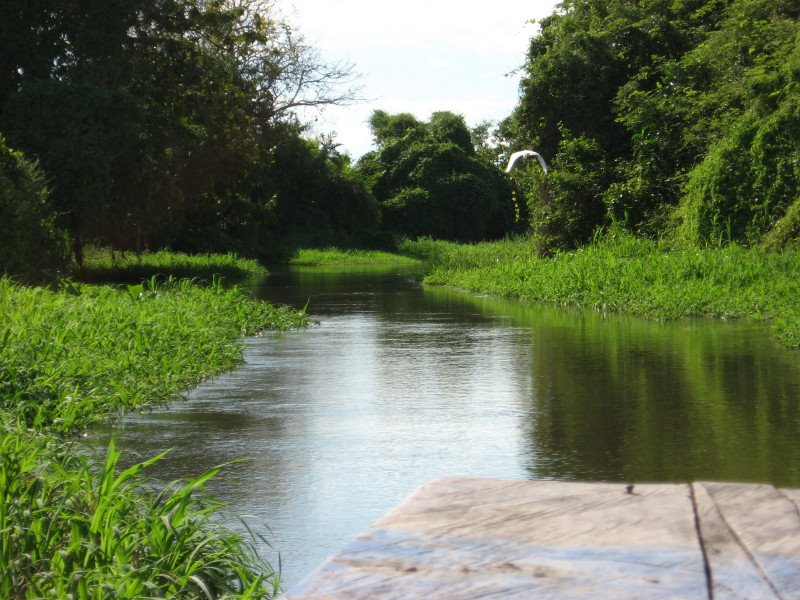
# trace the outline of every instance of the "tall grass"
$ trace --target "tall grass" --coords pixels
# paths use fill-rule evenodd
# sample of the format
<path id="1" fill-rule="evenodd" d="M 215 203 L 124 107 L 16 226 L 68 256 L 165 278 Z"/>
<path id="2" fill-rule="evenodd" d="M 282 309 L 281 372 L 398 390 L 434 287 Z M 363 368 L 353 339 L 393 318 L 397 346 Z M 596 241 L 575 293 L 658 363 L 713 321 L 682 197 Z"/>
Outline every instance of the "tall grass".
<path id="1" fill-rule="evenodd" d="M 0 409 L 18 417 L 28 426 L 67 432 L 107 417 L 115 412 L 166 400 L 186 387 L 236 365 L 242 358 L 239 338 L 267 328 L 285 328 L 307 324 L 305 314 L 251 299 L 236 288 L 225 289 L 219 284 L 199 287 L 186 280 L 152 280 L 143 284 L 121 288 L 68 283 L 59 292 L 15 285 L 7 279 L 0 279 L 0 351 Z"/>
<path id="2" fill-rule="evenodd" d="M 99 420 L 149 403 L 166 401 L 186 387 L 237 364 L 242 358 L 240 337 L 266 329 L 306 326 L 306 314 L 254 300 L 236 288 L 223 287 L 217 277 L 210 286 L 199 286 L 189 281 L 153 278 L 142 284 L 117 287 L 64 283 L 59 290 L 21 286 L 3 277 L 0 283 L 0 597 L 27 598 L 49 596 L 61 598 L 150 597 L 261 597 L 275 595 L 279 580 L 269 566 L 259 560 L 251 544 L 219 525 L 219 505 L 203 495 L 203 485 L 216 469 L 199 478 L 174 485 L 155 495 L 142 489 L 141 472 L 159 457 L 117 473 L 118 453 L 111 442 L 104 465 L 93 465 L 67 436 Z"/>
<path id="3" fill-rule="evenodd" d="M 215 275 L 231 280 L 237 280 L 253 276 L 265 275 L 267 271 L 261 264 L 254 260 L 241 258 L 234 253 L 220 254 L 200 254 L 192 255 L 169 251 L 147 252 L 141 254 L 113 252 L 109 249 L 92 247 L 85 251 L 84 264 L 77 276 L 80 280 L 88 282 L 136 282 L 148 279 L 155 275 L 204 280 L 209 283 Z"/>
<path id="4" fill-rule="evenodd" d="M 547 258 L 539 258 L 534 243 L 526 238 L 466 246 L 429 240 L 403 243 L 401 251 L 429 260 L 427 283 L 451 285 L 481 292 L 524 299 L 595 307 L 606 310 L 621 311 L 662 319 L 696 316 L 755 319 L 771 322 L 774 333 L 783 344 L 792 348 L 800 345 L 800 251 L 772 253 L 732 246 L 719 249 L 667 249 L 654 242 L 622 233 L 612 233 L 581 249 Z"/>
<path id="5" fill-rule="evenodd" d="M 333 248 L 325 249 L 299 249 L 290 260 L 290 264 L 301 266 L 345 265 L 376 265 L 399 266 L 411 266 L 420 264 L 419 260 L 408 256 L 380 251 L 354 250 L 345 250 Z"/>
<path id="6" fill-rule="evenodd" d="M 141 488 L 139 473 L 161 457 L 157 457 L 117 473 L 119 454 L 111 441 L 104 464 L 97 468 L 72 448 L 50 436 L 18 429 L 6 429 L 0 444 L 0 598 L 110 598 L 181 597 L 185 598 L 266 597 L 277 592 L 277 578 L 268 565 L 259 560 L 252 546 L 212 518 L 220 506 L 204 494 L 203 485 L 218 469 L 184 484 L 173 484 L 156 495 Z"/>

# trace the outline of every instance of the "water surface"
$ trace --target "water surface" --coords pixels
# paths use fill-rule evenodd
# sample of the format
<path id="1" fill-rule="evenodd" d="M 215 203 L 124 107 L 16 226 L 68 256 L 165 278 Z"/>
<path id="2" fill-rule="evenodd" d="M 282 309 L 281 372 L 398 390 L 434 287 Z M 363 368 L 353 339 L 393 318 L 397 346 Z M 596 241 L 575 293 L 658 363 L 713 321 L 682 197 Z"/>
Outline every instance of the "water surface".
<path id="1" fill-rule="evenodd" d="M 268 300 L 308 307 L 321 324 L 308 330 L 264 335 L 246 340 L 246 365 L 190 391 L 187 402 L 129 416 L 114 426 L 118 441 L 130 460 L 146 458 L 166 448 L 175 448 L 151 476 L 162 482 L 199 474 L 216 465 L 247 456 L 248 462 L 234 464 L 209 484 L 209 491 L 259 530 L 281 554 L 284 586 L 290 586 L 426 480 L 448 475 L 624 481 L 736 480 L 800 487 L 800 353 L 779 348 L 763 325 L 696 319 L 665 324 L 638 318 L 483 297 L 453 289 L 422 286 L 410 274 L 392 271 L 359 273 L 300 269 L 271 276 L 256 292 Z M 263 555 L 275 562 L 275 550 L 262 545 Z"/>

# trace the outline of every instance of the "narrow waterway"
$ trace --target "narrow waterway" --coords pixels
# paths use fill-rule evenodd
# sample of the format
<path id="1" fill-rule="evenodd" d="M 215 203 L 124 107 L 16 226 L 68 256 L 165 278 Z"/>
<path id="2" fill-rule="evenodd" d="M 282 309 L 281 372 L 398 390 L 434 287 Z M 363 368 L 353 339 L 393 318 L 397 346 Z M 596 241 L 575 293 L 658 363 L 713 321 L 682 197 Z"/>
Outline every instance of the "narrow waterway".
<path id="1" fill-rule="evenodd" d="M 246 365 L 190 391 L 187 400 L 162 409 L 130 415 L 113 426 L 119 445 L 131 460 L 147 458 L 169 447 L 174 449 L 150 477 L 162 482 L 200 474 L 211 467 L 245 457 L 249 460 L 230 465 L 207 488 L 268 540 L 260 549 L 274 563 L 279 550 L 285 587 L 289 587 L 424 481 L 446 475 L 627 481 L 739 480 L 800 487 L 800 353 L 779 348 L 763 325 L 696 319 L 665 324 L 632 317 L 488 298 L 456 290 L 421 286 L 411 274 L 392 271 L 359 273 L 298 269 L 269 277 L 256 293 L 270 301 L 308 307 L 321 324 L 308 330 L 266 335 L 246 340 Z"/>

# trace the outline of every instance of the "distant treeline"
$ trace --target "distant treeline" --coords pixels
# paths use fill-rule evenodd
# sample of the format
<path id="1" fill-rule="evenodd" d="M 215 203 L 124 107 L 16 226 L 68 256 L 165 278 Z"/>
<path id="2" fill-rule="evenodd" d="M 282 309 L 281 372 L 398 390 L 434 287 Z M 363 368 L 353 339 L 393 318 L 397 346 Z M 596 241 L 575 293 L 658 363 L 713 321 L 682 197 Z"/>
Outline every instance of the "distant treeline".
<path id="1" fill-rule="evenodd" d="M 14 274 L 63 269 L 65 259 L 81 264 L 84 246 L 91 244 L 138 252 L 166 247 L 189 252 L 232 251 L 270 261 L 298 246 L 390 247 L 393 234 L 424 235 L 469 242 L 531 231 L 542 254 L 582 245 L 613 223 L 638 234 L 690 245 L 738 244 L 779 248 L 797 238 L 800 220 L 800 5 L 794 0 L 567 0 L 540 24 L 525 60 L 518 107 L 492 134 L 487 122 L 470 129 L 461 116 L 443 110 L 422 121 L 409 114 L 375 111 L 370 122 L 376 148 L 353 166 L 331 137 L 309 141 L 296 109 L 346 102 L 357 95 L 350 65 L 327 64 L 277 12 L 271 0 L 7 0 L 0 7 L 0 269 Z M 534 162 L 505 177 L 499 167 L 512 151 L 525 148 L 539 151 L 553 168 L 545 175 Z"/>
<path id="2" fill-rule="evenodd" d="M 0 221 L 5 246 L 0 252 L 0 270 L 13 273 L 48 265 L 57 269 L 65 248 L 80 263 L 84 245 L 95 244 L 138 252 L 167 246 L 191 251 L 238 250 L 251 255 L 267 254 L 275 237 L 307 236 L 309 241 L 370 240 L 377 230 L 377 204 L 350 173 L 345 160 L 331 143 L 305 140 L 295 114 L 298 108 L 346 102 L 356 94 L 351 66 L 326 63 L 292 26 L 279 18 L 271 0 L 7 0 L 0 7 Z"/>
<path id="3" fill-rule="evenodd" d="M 68 260 L 80 266 L 88 245 L 138 253 L 161 248 L 192 252 L 233 251 L 270 262 L 300 245 L 391 246 L 392 238 L 381 223 L 383 193 L 373 189 L 374 170 L 351 168 L 349 157 L 339 152 L 333 136 L 310 141 L 296 110 L 346 102 L 358 95 L 351 65 L 327 64 L 279 14 L 271 0 L 111 0 L 103 3 L 90 0 L 11 0 L 0 7 L 0 223 L 5 244 L 0 251 L 0 271 L 15 274 L 63 270 Z M 435 166 L 423 175 L 411 174 L 413 190 L 422 187 L 435 203 L 439 221 L 460 218 L 462 232 L 440 227 L 432 233 L 468 240 L 506 233 L 509 185 L 491 162 L 476 158 L 464 119 L 450 113 L 436 113 L 421 151 L 434 153 Z M 395 202 L 388 210 L 388 225 L 401 233 L 415 233 L 417 226 L 402 224 L 404 205 Z M 394 195 L 401 174 L 381 184 Z M 385 152 L 379 159 L 387 164 L 398 157 Z M 463 198 L 472 206 L 465 214 L 459 206 Z M 491 214 L 484 215 L 480 204 L 491 203 Z M 474 227 L 468 223 L 473 217 L 488 221 Z M 408 216 L 424 223 L 427 213 Z M 420 152 L 418 135 L 411 152 Z"/>

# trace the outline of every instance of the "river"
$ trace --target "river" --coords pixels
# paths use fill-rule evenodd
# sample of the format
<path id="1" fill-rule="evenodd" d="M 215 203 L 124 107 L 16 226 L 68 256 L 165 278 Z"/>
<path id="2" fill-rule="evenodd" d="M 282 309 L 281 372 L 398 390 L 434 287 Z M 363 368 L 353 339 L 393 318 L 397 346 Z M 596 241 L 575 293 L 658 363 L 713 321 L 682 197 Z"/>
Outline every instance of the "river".
<path id="1" fill-rule="evenodd" d="M 320 324 L 307 330 L 262 335 L 245 340 L 245 365 L 198 387 L 169 407 L 128 415 L 112 427 L 128 461 L 147 458 L 165 449 L 174 449 L 149 476 L 156 484 L 200 474 L 211 467 L 239 459 L 208 484 L 209 491 L 266 538 L 259 550 L 277 567 L 279 551 L 284 588 L 291 586 L 427 479 L 450 475 L 642 482 L 704 480 L 767 482 L 784 486 L 800 486 L 800 353 L 779 348 L 764 325 L 703 319 L 663 323 L 632 317 L 485 297 L 458 290 L 420 285 L 411 273 L 392 270 L 360 272 L 299 268 L 272 275 L 254 291 L 270 301 L 308 307 Z M 99 442 L 108 434 L 107 430 L 95 434 Z"/>

